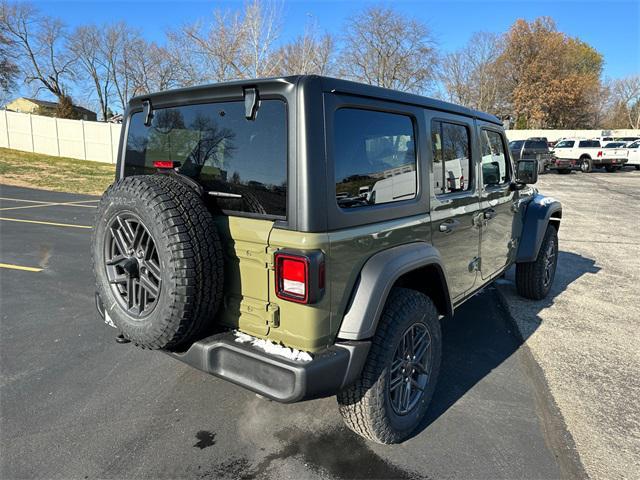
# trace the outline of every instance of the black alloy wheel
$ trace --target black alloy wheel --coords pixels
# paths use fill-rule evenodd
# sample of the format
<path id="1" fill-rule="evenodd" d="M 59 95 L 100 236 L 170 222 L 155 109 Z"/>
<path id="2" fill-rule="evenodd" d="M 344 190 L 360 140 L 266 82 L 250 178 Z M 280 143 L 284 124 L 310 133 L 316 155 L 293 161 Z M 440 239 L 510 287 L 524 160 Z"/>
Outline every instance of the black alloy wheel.
<path id="1" fill-rule="evenodd" d="M 121 212 L 114 217 L 105 231 L 104 254 L 106 273 L 114 296 L 124 310 L 134 319 L 142 319 L 150 314 L 155 307 L 161 291 L 162 283 L 160 268 L 160 260 L 155 241 L 139 217 L 130 212 Z"/>

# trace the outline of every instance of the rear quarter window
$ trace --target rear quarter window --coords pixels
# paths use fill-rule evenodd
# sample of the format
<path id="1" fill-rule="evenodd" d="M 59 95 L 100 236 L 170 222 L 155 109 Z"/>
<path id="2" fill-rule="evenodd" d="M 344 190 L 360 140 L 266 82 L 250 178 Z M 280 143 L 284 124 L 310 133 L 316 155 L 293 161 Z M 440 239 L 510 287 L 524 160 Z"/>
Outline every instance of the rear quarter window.
<path id="1" fill-rule="evenodd" d="M 287 146 L 286 103 L 280 100 L 268 99 L 262 101 L 254 121 L 245 119 L 244 101 L 179 106 L 154 110 L 151 127 L 144 126 L 143 112 L 134 113 L 129 121 L 124 167 L 124 176 L 155 173 L 153 162 L 161 160 L 180 162 L 179 172 L 197 181 L 208 192 L 214 192 L 216 205 L 225 213 L 247 213 L 285 218 L 286 214 L 287 182 Z"/>
<path id="2" fill-rule="evenodd" d="M 417 189 L 417 166 L 415 146 L 415 136 L 412 118 L 406 115 L 353 108 L 341 108 L 335 112 L 334 127 L 334 147 L 336 202 L 342 209 L 348 209 L 412 199 L 416 197 Z"/>

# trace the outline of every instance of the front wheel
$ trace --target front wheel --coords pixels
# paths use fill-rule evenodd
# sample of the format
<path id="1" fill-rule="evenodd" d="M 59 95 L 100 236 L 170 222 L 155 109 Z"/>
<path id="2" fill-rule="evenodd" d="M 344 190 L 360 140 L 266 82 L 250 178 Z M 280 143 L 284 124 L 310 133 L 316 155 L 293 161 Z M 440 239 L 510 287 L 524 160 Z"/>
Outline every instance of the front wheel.
<path id="1" fill-rule="evenodd" d="M 525 298 L 536 300 L 540 300 L 546 297 L 550 290 L 554 279 L 557 265 L 558 253 L 558 244 L 557 229 L 552 225 L 548 225 L 539 251 L 536 260 L 532 262 L 516 263 L 516 285 L 518 293 Z"/>
<path id="2" fill-rule="evenodd" d="M 419 292 L 403 288 L 395 288 L 391 292 L 381 318 L 366 362 L 359 379 L 339 393 L 337 398 L 341 415 L 349 428 L 360 435 L 375 442 L 385 444 L 399 443 L 409 437 L 423 419 L 433 395 L 439 372 L 441 356 L 441 330 L 437 311 L 430 298 Z"/>

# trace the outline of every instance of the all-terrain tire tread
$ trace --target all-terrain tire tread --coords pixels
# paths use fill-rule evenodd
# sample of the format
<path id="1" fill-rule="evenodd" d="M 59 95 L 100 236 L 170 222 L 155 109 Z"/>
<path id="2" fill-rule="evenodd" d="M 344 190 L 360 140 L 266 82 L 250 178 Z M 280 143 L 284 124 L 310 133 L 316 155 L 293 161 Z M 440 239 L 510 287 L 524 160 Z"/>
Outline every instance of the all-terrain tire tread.
<path id="1" fill-rule="evenodd" d="M 383 377 L 389 357 L 394 354 L 395 346 L 390 340 L 401 334 L 402 322 L 398 321 L 414 309 L 420 309 L 434 318 L 438 319 L 438 314 L 434 304 L 429 297 L 419 292 L 404 288 L 394 288 L 390 294 L 381 317 L 362 373 L 358 380 L 340 392 L 337 397 L 340 412 L 346 425 L 352 430 L 362 436 L 377 443 L 389 444 L 404 440 L 404 434 L 400 434 L 392 429 L 385 414 L 385 406 L 379 400 L 384 397 L 382 389 L 386 388 Z"/>
<path id="2" fill-rule="evenodd" d="M 516 288 L 519 295 L 525 298 L 536 300 L 540 300 L 544 298 L 548 292 L 545 290 L 543 281 L 545 268 L 545 260 L 544 256 L 550 242 L 555 239 L 557 245 L 557 230 L 555 226 L 551 224 L 547 227 L 536 261 L 530 262 L 516 263 Z"/>

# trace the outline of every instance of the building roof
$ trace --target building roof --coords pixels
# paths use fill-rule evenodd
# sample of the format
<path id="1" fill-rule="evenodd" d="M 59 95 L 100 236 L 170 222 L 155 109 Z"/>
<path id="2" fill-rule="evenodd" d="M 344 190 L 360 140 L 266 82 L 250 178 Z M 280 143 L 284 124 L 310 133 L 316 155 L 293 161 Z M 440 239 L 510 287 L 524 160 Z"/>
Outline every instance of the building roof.
<path id="1" fill-rule="evenodd" d="M 56 102 L 49 101 L 38 99 L 33 98 L 21 97 L 23 99 L 36 104 L 36 105 L 48 108 L 57 108 L 59 104 Z M 77 105 L 73 105 L 73 108 L 78 111 L 87 113 L 91 114 L 95 114 L 97 113 L 83 107 Z"/>

